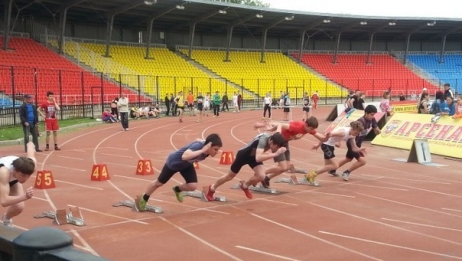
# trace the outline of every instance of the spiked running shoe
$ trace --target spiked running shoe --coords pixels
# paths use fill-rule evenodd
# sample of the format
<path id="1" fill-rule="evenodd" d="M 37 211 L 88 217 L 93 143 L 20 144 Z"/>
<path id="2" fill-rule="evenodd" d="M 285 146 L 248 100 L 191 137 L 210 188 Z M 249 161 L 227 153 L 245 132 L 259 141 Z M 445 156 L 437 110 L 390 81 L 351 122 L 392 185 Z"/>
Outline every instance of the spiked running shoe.
<path id="1" fill-rule="evenodd" d="M 247 198 L 252 199 L 253 197 L 253 196 L 250 190 L 248 189 L 250 188 L 244 188 L 243 183 L 244 185 L 244 181 L 240 181 L 239 186 L 244 192 Z"/>
<path id="2" fill-rule="evenodd" d="M 270 186 L 270 180 L 266 175 L 265 177 L 261 182 L 262 186 L 265 188 L 269 188 Z"/>
<path id="3" fill-rule="evenodd" d="M 336 170 L 332 170 L 328 172 L 330 174 L 334 176 L 338 176 L 338 173 L 337 175 Z"/>
<path id="4" fill-rule="evenodd" d="M 146 210 L 146 207 L 147 203 L 143 198 L 143 196 L 137 196 L 135 200 L 135 209 L 140 212 L 142 212 Z"/>
<path id="5" fill-rule="evenodd" d="M 316 170 L 311 170 L 305 177 L 308 182 L 312 184 L 316 183 L 315 182 L 315 179 L 317 175 Z"/>
<path id="6" fill-rule="evenodd" d="M 209 185 L 206 193 L 205 194 L 206 199 L 209 201 L 213 201 L 214 199 L 214 191 L 212 191 L 211 186 L 212 185 Z"/>
<path id="7" fill-rule="evenodd" d="M 176 191 L 174 186 L 173 188 L 172 186 L 172 190 L 174 191 L 176 197 L 179 202 L 183 202 L 184 198 L 183 193 L 181 191 L 179 192 Z"/>

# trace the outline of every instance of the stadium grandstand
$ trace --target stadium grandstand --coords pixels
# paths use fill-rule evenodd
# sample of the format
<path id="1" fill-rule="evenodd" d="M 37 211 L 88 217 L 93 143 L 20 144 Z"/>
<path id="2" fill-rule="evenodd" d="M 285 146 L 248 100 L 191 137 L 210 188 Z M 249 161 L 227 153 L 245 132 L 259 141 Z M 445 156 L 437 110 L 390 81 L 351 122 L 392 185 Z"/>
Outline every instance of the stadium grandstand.
<path id="1" fill-rule="evenodd" d="M 282 92 L 289 92 L 296 102 L 305 94 L 318 92 L 324 104 L 341 102 L 350 90 L 362 90 L 368 99 L 379 99 L 387 89 L 395 96 L 402 94 L 409 96 L 426 88 L 433 94 L 445 83 L 450 83 L 454 91 L 461 92 L 460 61 L 462 54 L 460 41 L 462 21 L 451 19 L 430 20 L 426 18 L 398 18 L 311 14 L 304 12 L 293 12 L 212 1 L 165 1 L 120 0 L 112 1 L 78 0 L 58 1 L 47 0 L 37 1 L 17 0 L 1 2 L 6 11 L 11 3 L 12 13 L 6 12 L 0 25 L 5 29 L 1 34 L 0 87 L 2 108 L 17 107 L 21 102 L 21 95 L 25 93 L 35 94 L 39 103 L 48 89 L 54 91 L 63 105 L 107 104 L 123 91 L 136 103 L 162 102 L 165 95 L 182 93 L 242 93 L 246 104 L 260 107 L 262 99 L 268 92 L 277 97 Z"/>

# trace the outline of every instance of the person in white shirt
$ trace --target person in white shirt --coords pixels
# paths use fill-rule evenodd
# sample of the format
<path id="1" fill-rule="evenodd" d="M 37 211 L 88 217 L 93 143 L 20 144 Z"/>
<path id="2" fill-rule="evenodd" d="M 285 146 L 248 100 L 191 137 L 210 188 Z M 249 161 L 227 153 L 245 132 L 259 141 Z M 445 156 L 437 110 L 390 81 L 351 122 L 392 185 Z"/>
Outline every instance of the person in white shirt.
<path id="1" fill-rule="evenodd" d="M 266 114 L 268 111 L 268 119 L 271 119 L 271 108 L 272 100 L 271 93 L 268 92 L 264 98 L 264 106 L 263 119 L 266 119 Z"/>
<path id="2" fill-rule="evenodd" d="M 234 93 L 233 96 L 233 112 L 239 112 L 238 97 L 237 93 Z"/>
<path id="3" fill-rule="evenodd" d="M 205 116 L 208 116 L 208 111 L 210 107 L 210 93 L 208 92 L 205 96 L 203 102 L 203 107 Z"/>
<path id="4" fill-rule="evenodd" d="M 358 148 L 355 141 L 355 137 L 365 129 L 362 123 L 358 121 L 354 121 L 350 123 L 350 127 L 344 127 L 338 128 L 327 134 L 329 138 L 326 142 L 320 142 L 312 147 L 317 150 L 320 146 L 324 154 L 324 158 L 325 162 L 323 167 L 317 169 L 313 169 L 306 175 L 306 179 L 310 184 L 316 185 L 314 181 L 317 175 L 321 174 L 328 171 L 335 170 L 338 168 L 338 163 L 334 160 L 335 156 L 334 152 L 336 144 L 342 141 L 349 142 L 353 151 L 356 152 L 365 154 L 365 148 Z"/>
<path id="5" fill-rule="evenodd" d="M 305 92 L 303 100 L 303 118 L 303 122 L 306 118 L 307 119 L 312 116 L 311 115 L 310 111 L 311 103 L 310 98 L 307 92 Z"/>
<path id="6" fill-rule="evenodd" d="M 122 127 L 122 131 L 125 131 L 129 129 L 128 119 L 129 109 L 129 101 L 125 93 L 122 93 L 117 103 L 117 107 L 119 111 L 120 115 L 120 119 Z"/>

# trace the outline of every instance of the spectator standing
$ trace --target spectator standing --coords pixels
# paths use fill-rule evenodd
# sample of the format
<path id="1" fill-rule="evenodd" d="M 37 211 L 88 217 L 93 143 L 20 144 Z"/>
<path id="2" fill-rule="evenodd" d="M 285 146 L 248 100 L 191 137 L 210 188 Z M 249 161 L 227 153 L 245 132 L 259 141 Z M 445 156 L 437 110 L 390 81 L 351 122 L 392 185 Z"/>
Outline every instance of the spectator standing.
<path id="1" fill-rule="evenodd" d="M 167 110 L 166 112 L 166 116 L 169 116 L 170 110 L 170 99 L 168 95 L 169 94 L 166 94 L 164 100 L 165 105 Z"/>
<path id="2" fill-rule="evenodd" d="M 119 120 L 119 115 L 117 107 L 117 103 L 119 99 L 117 96 L 111 103 L 111 114 L 115 117 L 116 117 L 117 120 Z"/>
<path id="3" fill-rule="evenodd" d="M 195 116 L 194 109 L 194 100 L 195 98 L 192 92 L 190 91 L 187 97 L 187 103 L 188 109 L 190 116 Z"/>
<path id="4" fill-rule="evenodd" d="M 234 93 L 233 96 L 233 112 L 237 112 L 235 111 L 239 112 L 238 97 L 237 93 Z"/>
<path id="5" fill-rule="evenodd" d="M 243 98 L 241 94 L 240 93 L 239 91 L 238 93 L 238 113 L 241 109 L 243 104 Z"/>
<path id="6" fill-rule="evenodd" d="M 266 97 L 264 99 L 263 119 L 266 119 L 266 114 L 268 111 L 268 119 L 271 119 L 272 114 L 271 109 L 272 100 L 271 93 L 268 92 L 266 95 Z"/>
<path id="7" fill-rule="evenodd" d="M 20 118 L 23 127 L 25 152 L 27 152 L 27 144 L 29 141 L 29 133 L 32 137 L 32 140 L 35 146 L 36 152 L 43 152 L 39 149 L 38 138 L 38 134 L 36 125 L 38 124 L 38 113 L 36 107 L 33 103 L 33 97 L 28 94 L 24 95 L 25 100 L 19 110 Z"/>
<path id="8" fill-rule="evenodd" d="M 218 117 L 219 115 L 220 110 L 221 98 L 218 91 L 216 91 L 216 92 L 213 96 L 213 103 L 214 117 Z"/>
<path id="9" fill-rule="evenodd" d="M 311 103 L 310 98 L 307 92 L 304 93 L 303 102 L 303 107 L 302 109 L 303 113 L 303 117 L 302 121 L 304 121 L 310 117 L 311 117 L 310 109 Z"/>
<path id="10" fill-rule="evenodd" d="M 117 104 L 117 107 L 119 111 L 120 115 L 120 119 L 122 127 L 122 131 L 126 131 L 129 130 L 128 114 L 129 112 L 129 99 L 127 98 L 125 93 L 122 93 Z"/>
<path id="11" fill-rule="evenodd" d="M 313 102 L 313 104 L 312 109 L 316 109 L 317 108 L 317 104 L 319 99 L 319 95 L 317 89 L 314 94 L 313 92 L 313 94 L 311 98 Z"/>
<path id="12" fill-rule="evenodd" d="M 223 97 L 222 98 L 222 112 L 224 112 L 225 111 L 225 107 L 226 107 L 226 111 L 229 111 L 229 109 L 228 105 L 229 99 L 227 93 L 224 93 Z"/>
<path id="13" fill-rule="evenodd" d="M 447 84 L 444 84 L 444 98 L 446 101 L 447 97 L 451 97 L 453 101 L 455 97 L 454 94 L 453 90 L 451 88 L 449 83 L 445 83 Z"/>

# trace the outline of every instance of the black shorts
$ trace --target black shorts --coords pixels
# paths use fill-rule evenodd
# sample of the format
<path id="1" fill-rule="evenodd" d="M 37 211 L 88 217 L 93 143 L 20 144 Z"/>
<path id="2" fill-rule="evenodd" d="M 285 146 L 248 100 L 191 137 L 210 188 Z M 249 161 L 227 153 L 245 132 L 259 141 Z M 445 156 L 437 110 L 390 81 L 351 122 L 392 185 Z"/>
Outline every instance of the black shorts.
<path id="1" fill-rule="evenodd" d="M 194 167 L 193 164 L 189 164 L 188 167 L 185 168 L 178 171 L 179 170 L 173 170 L 169 168 L 165 163 L 160 173 L 158 178 L 157 178 L 160 183 L 164 184 L 168 182 L 169 180 L 175 173 L 180 172 L 180 173 L 186 182 L 187 183 L 196 183 L 198 182 L 197 177 L 197 175 Z"/>
<path id="2" fill-rule="evenodd" d="M 177 106 L 177 109 L 181 109 L 184 110 L 184 106 Z"/>
<path id="3" fill-rule="evenodd" d="M 321 148 L 324 154 L 324 159 L 326 159 L 326 160 L 334 158 L 335 156 L 334 152 L 335 148 L 334 146 L 330 146 L 325 144 L 323 144 L 322 143 Z"/>
<path id="4" fill-rule="evenodd" d="M 290 108 L 284 107 L 283 112 L 290 112 Z"/>
<path id="5" fill-rule="evenodd" d="M 310 110 L 310 108 L 308 107 L 303 107 L 303 111 L 305 112 L 309 112 Z"/>
<path id="6" fill-rule="evenodd" d="M 347 142 L 347 152 L 345 156 L 348 159 L 353 159 L 353 158 L 357 160 L 361 157 L 364 157 L 364 154 L 362 153 L 354 152 L 351 147 L 350 142 Z"/>
<path id="7" fill-rule="evenodd" d="M 203 104 L 202 103 L 198 103 L 197 105 L 197 109 L 200 111 L 203 111 Z"/>
<path id="8" fill-rule="evenodd" d="M 194 104 L 192 103 L 193 104 L 188 104 L 189 109 L 190 108 L 193 108 Z"/>
<path id="9" fill-rule="evenodd" d="M 255 156 L 251 156 L 247 153 L 244 151 L 238 151 L 236 155 L 235 159 L 230 168 L 232 172 L 236 173 L 237 175 L 243 166 L 248 165 L 252 169 L 259 165 L 260 165 L 264 164 L 261 162 L 257 162 Z"/>

